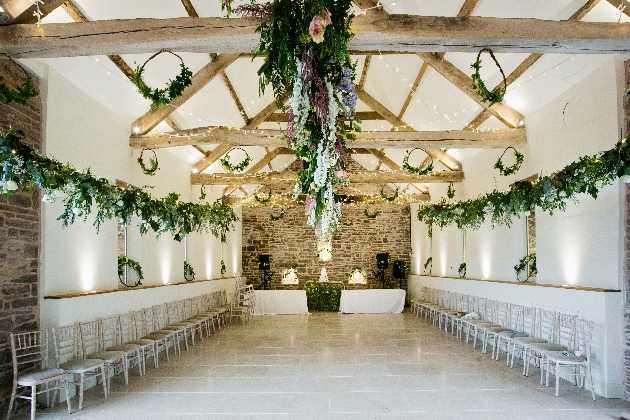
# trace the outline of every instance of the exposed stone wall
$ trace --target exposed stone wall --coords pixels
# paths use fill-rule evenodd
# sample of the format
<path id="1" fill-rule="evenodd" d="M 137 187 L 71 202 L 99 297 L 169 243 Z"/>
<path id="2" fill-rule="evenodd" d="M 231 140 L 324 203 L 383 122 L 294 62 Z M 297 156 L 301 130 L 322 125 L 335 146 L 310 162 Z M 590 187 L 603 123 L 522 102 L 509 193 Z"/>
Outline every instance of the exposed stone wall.
<path id="1" fill-rule="evenodd" d="M 0 406 L 4 417 L 12 384 L 12 372 L 10 351 L 8 341 L 10 332 L 36 330 L 39 325 L 39 266 L 40 244 L 40 192 L 37 188 L 33 193 L 17 193 L 9 196 L 0 193 Z M 42 106 L 40 97 L 30 98 L 25 106 L 13 102 L 9 104 L 0 104 L 0 130 L 5 133 L 11 124 L 14 129 L 24 131 L 26 143 L 33 147 L 42 148 Z M 11 60 L 0 60 L 0 75 L 8 86 L 13 88 L 21 85 L 26 74 Z"/>
<path id="2" fill-rule="evenodd" d="M 376 269 L 376 254 L 386 252 L 390 254 L 389 267 L 386 271 L 386 280 L 390 283 L 390 287 L 398 287 L 400 282 L 392 277 L 392 264 L 395 259 L 403 260 L 406 266 L 410 266 L 410 205 L 403 206 L 386 204 L 369 205 L 369 213 L 382 212 L 374 219 L 367 218 L 364 214 L 365 206 L 342 206 L 341 228 L 334 234 L 332 242 L 333 256 L 331 261 L 325 264 L 318 259 L 317 241 L 312 228 L 307 225 L 303 206 L 294 206 L 286 208 L 284 218 L 278 221 L 271 221 L 270 214 L 278 215 L 281 209 L 264 206 L 243 208 L 242 216 L 243 230 L 243 271 L 248 280 L 258 287 L 261 274 L 255 261 L 256 256 L 260 254 L 269 254 L 272 258 L 271 270 L 276 273 L 273 279 L 272 288 L 301 289 L 306 281 L 318 281 L 322 267 L 326 267 L 329 281 L 343 281 L 347 288 L 382 288 L 381 282 L 376 280 L 372 274 Z M 368 281 L 367 285 L 348 285 L 349 276 L 355 266 L 361 268 L 364 272 Z M 283 270 L 291 267 L 298 271 L 299 285 L 281 285 Z M 402 287 L 406 290 L 407 284 L 406 279 L 402 283 Z"/>
<path id="3" fill-rule="evenodd" d="M 624 336 L 623 353 L 623 364 L 622 381 L 624 385 L 624 395 L 625 399 L 630 400 L 630 191 L 629 184 L 624 184 L 625 192 L 624 233 L 624 266 L 623 283 L 624 303 L 623 332 Z M 624 100 L 624 131 L 623 135 L 626 136 L 630 134 L 630 106 L 626 97 Z M 630 60 L 625 62 L 625 85 L 630 88 Z"/>

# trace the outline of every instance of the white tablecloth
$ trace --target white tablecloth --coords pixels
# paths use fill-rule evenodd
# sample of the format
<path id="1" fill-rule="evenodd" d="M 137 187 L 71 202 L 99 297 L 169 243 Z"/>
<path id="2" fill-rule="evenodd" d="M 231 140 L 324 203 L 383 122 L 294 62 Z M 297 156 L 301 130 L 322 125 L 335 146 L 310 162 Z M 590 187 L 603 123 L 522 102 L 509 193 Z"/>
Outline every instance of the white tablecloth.
<path id="1" fill-rule="evenodd" d="M 398 289 L 369 289 L 365 290 L 342 290 L 339 312 L 344 313 L 401 313 L 404 309 L 406 290 Z"/>
<path id="2" fill-rule="evenodd" d="M 255 298 L 254 315 L 293 314 L 308 314 L 307 300 L 305 290 L 254 290 Z"/>

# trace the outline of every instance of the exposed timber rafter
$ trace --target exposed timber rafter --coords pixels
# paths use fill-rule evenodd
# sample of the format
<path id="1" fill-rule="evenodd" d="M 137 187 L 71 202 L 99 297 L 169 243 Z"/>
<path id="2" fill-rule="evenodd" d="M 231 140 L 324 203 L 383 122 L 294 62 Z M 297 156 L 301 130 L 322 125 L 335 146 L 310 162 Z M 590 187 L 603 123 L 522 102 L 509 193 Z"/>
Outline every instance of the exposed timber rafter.
<path id="1" fill-rule="evenodd" d="M 443 183 L 460 182 L 465 178 L 462 171 L 438 171 L 422 176 L 413 175 L 405 171 L 367 171 L 363 172 L 353 172 L 349 173 L 349 179 L 350 183 L 365 184 L 408 183 L 425 182 Z M 296 182 L 297 176 L 296 172 L 270 172 L 252 175 L 236 174 L 191 174 L 191 183 L 198 185 L 252 185 L 256 184 L 273 186 Z"/>
<path id="2" fill-rule="evenodd" d="M 36 4 L 32 1 L 21 1 L 11 0 L 3 3 L 4 9 L 12 15 L 13 17 L 9 23 L 12 24 L 35 24 L 38 22 L 38 18 L 36 14 L 37 8 Z M 39 10 L 41 14 L 42 19 L 64 3 L 65 0 L 48 0 L 40 3 Z M 24 5 L 28 5 L 25 9 L 21 9 Z M 21 12 L 18 12 L 18 7 Z"/>
<path id="3" fill-rule="evenodd" d="M 371 111 L 363 111 L 361 112 L 356 112 L 355 118 L 362 121 L 379 120 L 383 120 L 382 116 L 375 112 Z M 264 122 L 288 122 L 288 115 L 285 113 L 276 112 L 267 118 Z"/>
<path id="4" fill-rule="evenodd" d="M 341 204 L 382 204 L 389 203 L 378 195 L 366 194 L 368 195 L 338 195 L 337 198 Z M 223 196 L 222 201 L 224 205 L 252 207 L 264 205 L 255 200 L 253 196 Z M 272 194 L 270 201 L 275 206 L 280 206 L 287 207 L 297 205 L 304 205 L 305 201 L 305 196 L 300 196 L 296 199 L 292 199 L 292 195 L 286 195 Z M 425 202 L 430 200 L 429 194 L 400 194 L 396 200 L 396 204 L 404 204 Z"/>
<path id="5" fill-rule="evenodd" d="M 445 17 L 376 13 L 369 13 L 354 18 L 351 30 L 355 35 L 349 44 L 349 50 L 366 51 L 419 52 L 476 52 L 485 47 L 490 48 L 496 53 L 509 52 L 517 53 L 614 54 L 630 52 L 630 23 L 613 24 L 596 22 L 554 21 L 530 19 L 496 18 L 471 16 L 459 17 Z M 255 19 L 188 18 L 111 20 L 80 23 L 66 23 L 46 24 L 42 30 L 33 24 L 8 25 L 0 27 L 0 37 L 3 41 L 0 51 L 0 55 L 18 58 L 28 58 L 145 53 L 154 52 L 163 48 L 183 52 L 213 52 L 227 54 L 249 53 L 257 44 L 259 38 L 255 31 L 259 21 Z"/>
<path id="6" fill-rule="evenodd" d="M 347 143 L 347 147 L 376 149 L 385 148 L 441 148 L 502 148 L 510 146 L 522 146 L 527 143 L 526 130 L 518 128 L 492 131 L 450 130 L 442 131 L 372 131 L 356 133 L 356 140 Z M 223 144 L 231 147 L 242 146 L 281 147 L 286 146 L 286 141 L 282 139 L 281 132 L 277 130 L 262 130 L 232 129 L 224 127 L 202 127 L 192 129 L 130 137 L 130 146 L 140 149 L 145 148 L 162 148 L 191 145 L 210 144 Z"/>
<path id="7" fill-rule="evenodd" d="M 278 147 L 266 153 L 266 155 L 260 160 L 246 170 L 245 175 L 252 175 L 257 173 L 270 163 L 276 157 L 282 154 L 295 154 L 286 147 Z M 238 187 L 233 185 L 231 185 L 225 188 L 223 196 L 229 195 L 236 191 Z"/>

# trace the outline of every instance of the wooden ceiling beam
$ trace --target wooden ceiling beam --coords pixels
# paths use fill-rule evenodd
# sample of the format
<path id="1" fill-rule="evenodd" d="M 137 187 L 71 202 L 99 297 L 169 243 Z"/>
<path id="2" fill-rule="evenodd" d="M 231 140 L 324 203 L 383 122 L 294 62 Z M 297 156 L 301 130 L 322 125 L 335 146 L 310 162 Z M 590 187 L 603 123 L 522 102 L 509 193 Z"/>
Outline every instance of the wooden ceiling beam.
<path id="1" fill-rule="evenodd" d="M 363 112 L 356 112 L 356 118 L 362 121 L 383 120 L 383 119 L 378 113 L 371 111 Z M 275 112 L 264 121 L 267 122 L 276 122 L 274 123 L 283 122 L 288 122 L 288 114 L 284 113 Z"/>
<path id="2" fill-rule="evenodd" d="M 184 89 L 181 95 L 172 100 L 168 105 L 165 105 L 150 111 L 138 119 L 132 124 L 131 131 L 137 134 L 146 134 L 172 113 L 176 109 L 182 105 L 205 86 L 238 58 L 238 54 L 220 54 L 216 60 L 210 62 L 200 70 L 192 76 L 192 83 Z"/>
<path id="3" fill-rule="evenodd" d="M 429 64 L 424 61 L 418 73 L 416 78 L 411 86 L 410 90 L 405 102 L 402 107 L 397 117 L 400 119 L 402 119 L 419 87 L 419 86 L 425 75 Z"/>
<path id="4" fill-rule="evenodd" d="M 465 17 L 470 16 L 473 12 L 479 1 L 480 0 L 465 0 L 457 16 L 460 17 Z"/>
<path id="5" fill-rule="evenodd" d="M 396 171 L 402 170 L 400 166 L 386 155 L 382 150 L 376 149 L 368 149 L 370 153 L 374 156 L 379 159 L 380 162 L 388 166 L 391 170 Z M 424 194 L 429 194 L 429 189 L 427 185 L 420 183 L 414 183 L 413 186 L 417 189 Z"/>
<path id="6" fill-rule="evenodd" d="M 349 172 L 349 179 L 350 183 L 363 184 L 410 183 L 440 183 L 461 182 L 464 178 L 463 172 L 459 171 L 438 171 L 422 176 L 413 175 L 406 171 L 366 171 L 364 172 Z M 297 172 L 269 172 L 265 173 L 248 175 L 240 174 L 191 174 L 191 183 L 197 185 L 256 185 L 256 184 L 273 186 L 296 182 L 297 176 Z"/>
<path id="7" fill-rule="evenodd" d="M 206 152 L 206 156 L 199 161 L 194 164 L 192 168 L 193 173 L 200 173 L 211 165 L 219 159 L 230 150 L 233 146 L 229 145 L 221 144 L 211 151 Z"/>
<path id="8" fill-rule="evenodd" d="M 485 47 L 490 48 L 496 53 L 618 54 L 630 52 L 630 23 L 615 24 L 596 22 L 554 21 L 530 19 L 496 18 L 471 16 L 461 17 L 445 17 L 376 13 L 369 13 L 354 18 L 351 30 L 355 35 L 349 44 L 349 49 L 359 51 L 422 52 L 476 52 Z M 258 35 L 254 32 L 259 22 L 254 19 L 193 18 L 186 17 L 170 19 L 143 19 L 109 20 L 80 23 L 64 23 L 46 24 L 42 30 L 33 24 L 8 25 L 0 27 L 0 55 L 18 58 L 49 58 L 53 57 L 148 53 L 166 49 L 183 52 L 213 52 L 227 54 L 249 53 L 258 43 Z"/>
<path id="9" fill-rule="evenodd" d="M 347 143 L 348 148 L 368 148 L 372 149 L 389 148 L 407 149 L 418 148 L 501 148 L 511 146 L 524 146 L 527 142 L 526 129 L 508 129 L 485 132 L 466 130 L 428 131 L 416 131 L 412 129 L 397 131 L 369 131 L 356 133 L 357 139 Z M 231 129 L 223 127 L 201 127 L 193 129 L 130 137 L 130 146 L 137 149 L 148 148 L 155 149 L 190 145 L 213 144 L 223 144 L 232 147 L 240 146 L 285 147 L 287 142 L 282 139 L 281 131 L 275 130 L 257 130 Z"/>
<path id="10" fill-rule="evenodd" d="M 257 173 L 261 170 L 267 165 L 276 157 L 282 154 L 295 154 L 286 147 L 278 147 L 266 153 L 266 155 L 260 160 L 246 170 L 245 175 L 252 175 Z M 230 185 L 224 191 L 223 195 L 226 196 L 231 194 L 238 189 L 238 186 Z"/>
<path id="11" fill-rule="evenodd" d="M 616 8 L 619 9 L 620 7 L 627 6 L 626 1 L 624 4 L 624 0 L 607 0 L 609 4 L 610 4 Z M 625 7 L 626 8 L 622 11 L 626 16 L 630 17 L 630 12 L 629 7 Z"/>
<path id="12" fill-rule="evenodd" d="M 36 15 L 37 7 L 34 2 L 29 2 L 10 0 L 3 3 L 5 10 L 11 13 L 13 17 L 9 24 L 35 24 L 39 21 Z M 39 10 L 42 18 L 48 15 L 65 2 L 65 0 L 47 0 L 39 4 Z M 29 6 L 25 9 L 24 9 L 18 14 L 14 11 L 19 7 L 23 7 L 25 2 Z M 11 4 L 15 4 L 15 7 Z"/>
<path id="13" fill-rule="evenodd" d="M 398 205 L 405 204 L 425 202 L 430 201 L 430 196 L 427 194 L 400 194 L 394 203 L 391 203 L 383 199 L 378 194 L 364 195 L 358 194 L 356 195 L 337 195 L 338 199 L 341 204 L 393 204 Z M 301 195 L 297 199 L 293 199 L 291 195 L 272 194 L 270 202 L 274 204 L 262 204 L 256 201 L 253 196 L 222 196 L 222 204 L 234 207 L 238 206 L 253 207 L 266 205 L 270 206 L 279 206 L 286 207 L 299 205 L 300 206 L 304 205 L 305 201 L 305 196 Z"/>

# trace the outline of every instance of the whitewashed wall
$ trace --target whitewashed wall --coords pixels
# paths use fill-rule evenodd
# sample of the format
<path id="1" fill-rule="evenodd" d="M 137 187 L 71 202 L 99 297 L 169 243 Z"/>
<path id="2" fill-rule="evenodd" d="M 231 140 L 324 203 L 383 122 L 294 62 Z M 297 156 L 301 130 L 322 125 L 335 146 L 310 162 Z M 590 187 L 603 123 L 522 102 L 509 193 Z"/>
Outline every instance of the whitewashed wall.
<path id="1" fill-rule="evenodd" d="M 503 150 L 484 151 L 464 162 L 465 181 L 456 186 L 458 199 L 472 198 L 490 191 L 496 186 L 500 191 L 506 189 L 515 181 L 537 173 L 545 175 L 562 168 L 579 157 L 610 149 L 619 139 L 623 118 L 621 113 L 624 90 L 622 62 L 612 58 L 599 68 L 556 99 L 530 115 L 526 115 L 528 145 L 520 149 L 525 156 L 525 163 L 516 175 L 502 178 L 492 166 Z M 601 191 L 597 200 L 584 195 L 578 204 L 569 203 L 566 212 L 557 213 L 552 216 L 537 209 L 536 216 L 538 283 L 563 284 L 619 289 L 621 284 L 623 227 L 623 200 L 621 186 L 616 182 Z M 499 226 L 493 228 L 488 222 L 479 229 L 466 231 L 467 277 L 484 279 L 515 280 L 514 266 L 526 253 L 525 219 L 515 219 L 511 227 Z M 455 275 L 462 260 L 462 236 L 454 226 L 441 230 L 434 226 L 432 251 L 433 261 L 432 275 Z M 431 253 L 425 225 L 412 216 L 412 273 L 424 273 L 423 264 Z M 412 205 L 412 215 L 417 213 L 418 205 Z M 440 199 L 432 187 L 433 200 Z"/>
<path id="2" fill-rule="evenodd" d="M 170 192 L 179 192 L 183 201 L 198 201 L 199 187 L 191 187 L 189 167 L 166 150 L 157 150 L 160 169 L 153 177 L 144 175 L 136 161 L 140 153 L 128 145 L 131 122 L 113 113 L 64 78 L 53 69 L 48 68 L 45 80 L 45 152 L 63 162 L 70 162 L 78 169 L 90 167 L 94 174 L 111 180 L 118 179 L 137 186 L 152 185 L 151 195 L 161 198 Z M 86 224 L 79 220 L 64 230 L 56 219 L 63 209 L 62 203 L 42 204 L 42 268 L 41 272 L 42 296 L 118 288 L 117 265 L 117 228 L 115 220 L 106 222 L 98 235 L 92 225 L 93 220 L 90 216 Z M 175 242 L 170 234 L 163 234 L 158 241 L 153 232 L 141 236 L 135 222 L 128 229 L 128 256 L 141 264 L 145 277 L 143 284 L 153 285 L 183 281 L 184 242 Z M 221 278 L 220 265 L 222 247 L 228 270 L 224 277 L 231 277 L 242 272 L 240 264 L 241 234 L 239 220 L 235 230 L 228 235 L 229 243 L 221 246 L 220 241 L 209 234 L 191 234 L 188 243 L 188 260 L 195 269 L 197 279 Z M 108 295 L 92 296 L 86 311 L 98 311 L 101 306 L 110 304 Z M 217 188 L 208 190 L 208 203 L 220 197 L 221 191 Z M 49 301 L 42 301 L 42 320 L 50 305 Z M 144 305 L 141 299 L 136 301 L 136 305 Z M 136 293 L 155 293 L 147 290 Z M 65 314 L 55 315 L 64 319 Z"/>

